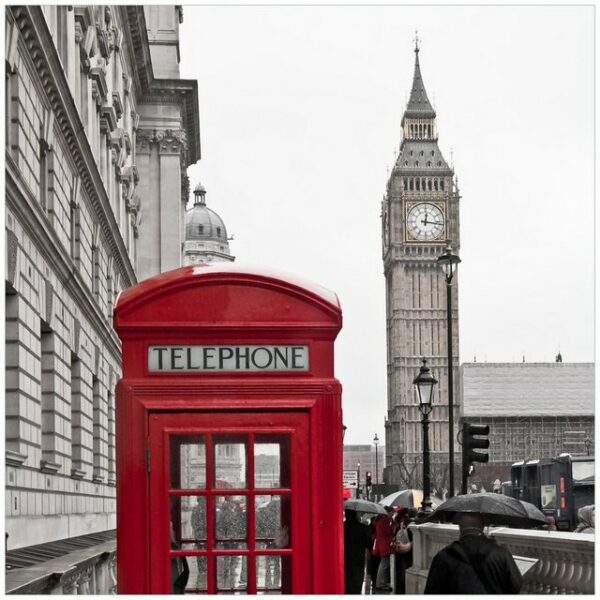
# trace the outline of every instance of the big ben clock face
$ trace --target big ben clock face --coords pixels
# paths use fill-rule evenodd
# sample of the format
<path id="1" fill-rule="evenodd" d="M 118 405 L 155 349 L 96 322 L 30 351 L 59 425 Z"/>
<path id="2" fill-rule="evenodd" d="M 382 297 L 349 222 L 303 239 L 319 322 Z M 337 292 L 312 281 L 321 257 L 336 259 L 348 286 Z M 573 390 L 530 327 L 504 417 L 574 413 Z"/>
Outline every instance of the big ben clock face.
<path id="1" fill-rule="evenodd" d="M 410 208 L 407 217 L 407 229 L 409 236 L 418 241 L 431 241 L 439 239 L 443 234 L 445 227 L 445 223 L 444 214 L 437 205 L 430 203 L 419 203 Z"/>

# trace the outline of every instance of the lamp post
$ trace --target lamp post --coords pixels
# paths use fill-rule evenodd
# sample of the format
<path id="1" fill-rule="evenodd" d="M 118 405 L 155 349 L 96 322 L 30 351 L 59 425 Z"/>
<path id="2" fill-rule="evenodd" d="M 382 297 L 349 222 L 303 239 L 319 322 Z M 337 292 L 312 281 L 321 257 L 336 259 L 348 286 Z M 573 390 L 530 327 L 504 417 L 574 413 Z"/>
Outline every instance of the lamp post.
<path id="1" fill-rule="evenodd" d="M 448 398 L 449 438 L 449 451 L 448 455 L 449 465 L 449 497 L 454 496 L 454 427 L 453 404 L 453 362 L 452 333 L 452 296 L 451 289 L 453 277 L 461 260 L 457 255 L 452 254 L 452 248 L 448 245 L 444 253 L 438 257 L 437 262 L 441 266 L 445 276 L 446 281 L 447 301 L 447 341 L 448 363 Z"/>
<path id="2" fill-rule="evenodd" d="M 360 485 L 360 468 L 361 464 L 359 460 L 357 463 L 357 483 L 356 498 L 358 498 L 361 496 L 359 495 L 361 490 Z"/>
<path id="3" fill-rule="evenodd" d="M 412 381 L 416 387 L 419 398 L 419 409 L 422 415 L 423 439 L 423 498 L 420 512 L 423 516 L 432 511 L 430 470 L 429 431 L 429 415 L 432 409 L 432 405 L 433 389 L 437 381 L 433 376 L 427 366 L 427 361 L 423 357 L 423 364 L 420 369 L 419 375 Z"/>
<path id="4" fill-rule="evenodd" d="M 373 444 L 375 445 L 375 481 L 377 485 L 379 483 L 378 472 L 378 449 L 379 439 L 377 433 L 376 433 L 373 440 Z"/>

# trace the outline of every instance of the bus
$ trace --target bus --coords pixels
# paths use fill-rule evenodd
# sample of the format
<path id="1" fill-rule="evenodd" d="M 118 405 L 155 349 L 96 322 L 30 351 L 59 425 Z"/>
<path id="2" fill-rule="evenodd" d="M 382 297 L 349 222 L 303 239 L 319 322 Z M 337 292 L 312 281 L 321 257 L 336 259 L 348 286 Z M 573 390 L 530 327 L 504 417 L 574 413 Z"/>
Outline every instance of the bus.
<path id="1" fill-rule="evenodd" d="M 577 527 L 577 513 L 580 507 L 594 503 L 595 468 L 594 457 L 586 455 L 573 455 L 564 453 L 555 458 L 546 458 L 517 461 L 511 467 L 511 478 L 510 485 L 503 489 L 503 493 L 535 505 L 549 517 L 553 517 L 559 530 L 572 531 Z"/>

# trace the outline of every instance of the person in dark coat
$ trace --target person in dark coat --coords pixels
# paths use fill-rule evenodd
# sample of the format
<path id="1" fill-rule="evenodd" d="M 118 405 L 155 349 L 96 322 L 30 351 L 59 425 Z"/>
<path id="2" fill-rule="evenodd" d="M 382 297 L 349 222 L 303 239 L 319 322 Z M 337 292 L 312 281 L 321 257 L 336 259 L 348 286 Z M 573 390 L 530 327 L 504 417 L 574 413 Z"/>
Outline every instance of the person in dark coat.
<path id="1" fill-rule="evenodd" d="M 477 513 L 464 513 L 459 520 L 460 538 L 436 554 L 431 565 L 424 592 L 426 594 L 518 594 L 522 584 L 522 578 L 513 558 L 509 551 L 483 534 L 483 517 Z"/>
<path id="2" fill-rule="evenodd" d="M 400 553 L 396 550 L 394 555 L 395 565 L 395 594 L 405 594 L 406 570 L 412 566 L 413 561 L 412 538 L 412 533 L 408 528 L 410 524 L 414 519 L 417 513 L 416 509 L 411 509 L 404 507 L 400 507 L 396 514 L 395 519 L 400 526 L 405 528 L 411 545 L 410 549 L 404 552 Z"/>
<path id="3" fill-rule="evenodd" d="M 345 510 L 344 535 L 344 557 L 345 579 L 345 594 L 361 594 L 364 575 L 365 559 L 365 551 L 371 548 L 372 542 L 367 526 L 359 522 L 355 511 Z"/>

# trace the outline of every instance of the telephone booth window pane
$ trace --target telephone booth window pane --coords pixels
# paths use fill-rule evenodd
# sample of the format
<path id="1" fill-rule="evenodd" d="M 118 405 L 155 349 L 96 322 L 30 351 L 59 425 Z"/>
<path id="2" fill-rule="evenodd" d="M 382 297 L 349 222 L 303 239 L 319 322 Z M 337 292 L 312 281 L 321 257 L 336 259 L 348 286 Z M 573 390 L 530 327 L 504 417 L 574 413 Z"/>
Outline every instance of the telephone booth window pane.
<path id="1" fill-rule="evenodd" d="M 286 488 L 290 486 L 290 473 L 289 464 L 290 460 L 289 451 L 289 436 L 285 435 L 276 436 L 270 435 L 258 435 L 255 437 L 254 454 L 255 488 Z"/>
<path id="2" fill-rule="evenodd" d="M 214 487 L 217 489 L 245 489 L 247 486 L 246 469 L 247 471 L 247 436 L 235 436 L 221 435 L 214 438 Z"/>
<path id="3" fill-rule="evenodd" d="M 170 437 L 170 477 L 171 489 L 206 489 L 206 451 L 205 438 L 201 435 L 179 435 Z"/>
<path id="4" fill-rule="evenodd" d="M 228 593 L 247 594 L 247 556 L 229 555 L 227 556 L 216 556 L 217 593 Z"/>
<path id="5" fill-rule="evenodd" d="M 207 593 L 207 558 L 204 556 L 188 556 L 186 558 L 189 570 L 189 576 L 185 591 L 187 594 L 202 593 Z"/>
<path id="6" fill-rule="evenodd" d="M 255 497 L 256 533 L 256 549 L 290 548 L 290 500 L 289 496 L 272 495 L 274 496 L 263 495 Z"/>
<path id="7" fill-rule="evenodd" d="M 206 498 L 203 496 L 171 496 L 171 512 L 178 548 L 183 549 L 195 549 L 206 550 Z M 180 532 L 180 536 L 176 534 Z"/>
<path id="8" fill-rule="evenodd" d="M 268 556 L 256 556 L 256 573 L 257 591 L 264 593 L 281 593 L 281 577 L 282 557 L 270 555 Z"/>
<path id="9" fill-rule="evenodd" d="M 244 496 L 217 496 L 215 499 L 215 540 L 216 548 L 221 549 L 247 549 L 247 498 Z"/>

